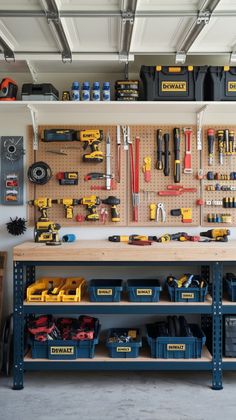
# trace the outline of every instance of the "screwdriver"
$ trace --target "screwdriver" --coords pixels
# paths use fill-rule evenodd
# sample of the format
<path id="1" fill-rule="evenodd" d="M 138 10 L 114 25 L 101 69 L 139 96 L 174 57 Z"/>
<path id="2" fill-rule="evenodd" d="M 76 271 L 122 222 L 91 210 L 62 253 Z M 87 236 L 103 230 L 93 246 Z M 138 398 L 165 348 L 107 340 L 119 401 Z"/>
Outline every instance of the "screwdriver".
<path id="1" fill-rule="evenodd" d="M 225 145 L 226 143 L 225 148 L 225 152 L 228 153 L 229 151 L 229 130 L 227 129 L 225 129 Z"/>
<path id="2" fill-rule="evenodd" d="M 218 140 L 218 145 L 219 157 L 219 161 L 220 165 L 223 165 L 223 161 L 224 147 L 224 131 L 222 130 L 218 130 L 217 134 Z"/>
<path id="3" fill-rule="evenodd" d="M 156 167 L 158 170 L 162 170 L 163 168 L 162 153 L 163 155 L 162 148 L 162 130 L 160 129 L 157 130 L 157 135 L 156 139 L 157 143 L 157 160 Z"/>
<path id="4" fill-rule="evenodd" d="M 229 134 L 229 152 L 231 155 L 234 151 L 234 131 L 230 131 Z"/>
<path id="5" fill-rule="evenodd" d="M 175 183 L 179 183 L 180 181 L 180 130 L 179 128 L 175 128 L 173 129 L 174 143 L 174 181 Z"/>
<path id="6" fill-rule="evenodd" d="M 208 150 L 208 165 L 212 166 L 213 165 L 213 161 L 214 145 L 215 136 L 214 135 L 215 133 L 213 129 L 208 129 L 207 132 Z"/>
<path id="7" fill-rule="evenodd" d="M 169 133 L 165 133 L 164 136 L 164 174 L 165 176 L 169 176 L 170 169 L 169 166 L 169 156 L 170 152 L 169 151 Z"/>

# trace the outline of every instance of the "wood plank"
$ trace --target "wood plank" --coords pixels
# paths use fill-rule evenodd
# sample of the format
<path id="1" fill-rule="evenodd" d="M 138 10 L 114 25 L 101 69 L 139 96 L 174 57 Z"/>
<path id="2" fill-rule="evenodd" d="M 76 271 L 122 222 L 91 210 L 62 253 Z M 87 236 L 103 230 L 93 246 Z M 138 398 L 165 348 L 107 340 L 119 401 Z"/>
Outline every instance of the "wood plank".
<path id="1" fill-rule="evenodd" d="M 64 243 L 60 246 L 52 247 L 30 241 L 24 243 L 13 248 L 13 257 L 14 261 L 43 261 L 88 262 L 92 261 L 99 262 L 110 261 L 117 262 L 121 261 L 138 262 L 176 262 L 197 261 L 201 262 L 208 261 L 236 261 L 236 240 L 232 240 L 228 243 L 214 242 L 209 243 L 189 242 L 154 243 L 150 246 L 141 247 L 128 245 L 127 243 L 114 243 L 104 240 L 92 241 L 94 240 L 79 240 L 73 243 Z"/>
<path id="2" fill-rule="evenodd" d="M 109 362 L 113 361 L 118 363 L 121 362 L 131 362 L 135 363 L 142 362 L 164 362 L 162 363 L 169 362 L 183 362 L 187 363 L 192 362 L 212 362 L 212 357 L 209 351 L 206 346 L 203 347 L 202 356 L 201 358 L 193 359 L 164 359 L 160 358 L 156 359 L 150 357 L 150 350 L 147 348 L 142 348 L 140 351 L 140 356 L 137 358 L 110 358 L 108 355 L 108 351 L 104 345 L 97 345 L 95 352 L 95 356 L 93 359 L 85 358 L 70 360 L 66 359 L 61 362 L 92 362 L 90 363 L 97 362 Z M 31 362 L 58 362 L 58 360 L 41 359 L 32 359 L 30 350 L 24 358 L 24 363 Z"/>
<path id="3" fill-rule="evenodd" d="M 123 299 L 119 302 L 91 302 L 88 297 L 84 297 L 80 302 L 30 302 L 24 301 L 24 306 L 34 306 L 36 307 L 42 305 L 52 305 L 56 307 L 59 306 L 74 306 L 78 305 L 99 306 L 113 306 L 111 307 L 118 306 L 116 307 L 123 306 L 141 306 L 139 307 L 146 306 L 165 306 L 169 305 L 179 307 L 188 305 L 191 306 L 197 306 L 199 305 L 208 306 L 212 304 L 212 299 L 210 295 L 207 295 L 205 302 L 172 302 L 165 296 L 161 297 L 160 302 L 132 302 Z"/>

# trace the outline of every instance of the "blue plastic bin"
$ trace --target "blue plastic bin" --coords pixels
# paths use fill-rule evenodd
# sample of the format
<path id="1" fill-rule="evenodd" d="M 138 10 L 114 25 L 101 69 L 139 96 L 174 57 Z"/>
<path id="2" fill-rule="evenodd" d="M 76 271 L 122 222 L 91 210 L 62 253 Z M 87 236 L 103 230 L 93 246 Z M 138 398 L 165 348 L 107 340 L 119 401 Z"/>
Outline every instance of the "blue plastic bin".
<path id="1" fill-rule="evenodd" d="M 235 302 L 236 300 L 236 278 L 235 276 L 233 277 L 229 277 L 225 279 L 225 286 L 228 296 L 229 299 L 233 302 Z"/>
<path id="2" fill-rule="evenodd" d="M 128 280 L 127 281 L 127 289 L 128 293 L 129 301 L 136 302 L 158 302 L 160 298 L 160 293 L 162 289 L 160 285 L 160 281 L 156 279 L 130 279 Z"/>
<path id="3" fill-rule="evenodd" d="M 201 355 L 203 346 L 206 342 L 206 338 L 203 332 L 197 324 L 190 324 L 191 329 L 194 337 L 161 337 L 153 338 L 149 336 L 149 330 L 147 324 L 147 340 L 151 350 L 151 357 L 154 358 L 174 359 L 178 359 L 185 358 L 183 359 L 197 358 L 201 358 Z"/>
<path id="4" fill-rule="evenodd" d="M 135 358 L 139 356 L 139 350 L 142 345 L 142 338 L 141 338 L 139 329 L 135 328 L 115 328 L 109 330 L 106 342 L 106 345 L 108 349 L 109 353 L 109 357 L 114 358 Z M 136 330 L 137 332 L 137 337 L 135 341 L 126 343 L 109 343 L 108 341 L 109 337 L 116 333 L 120 335 L 130 330 Z"/>
<path id="5" fill-rule="evenodd" d="M 122 280 L 118 279 L 92 279 L 90 282 L 89 287 L 89 291 L 90 301 L 95 302 L 119 302 L 121 297 L 121 293 L 123 289 L 122 282 Z"/>
<path id="6" fill-rule="evenodd" d="M 171 301 L 174 302 L 204 302 L 207 294 L 208 292 L 208 286 L 201 288 L 187 287 L 189 288 L 182 287 L 180 288 L 176 287 L 172 287 L 167 284 L 166 283 L 168 292 Z"/>
<path id="7" fill-rule="evenodd" d="M 54 360 L 71 360 L 79 358 L 93 358 L 95 351 L 95 345 L 98 344 L 101 326 L 99 325 L 97 336 L 92 340 L 49 340 L 42 342 L 34 340 L 31 340 L 31 350 L 33 359 L 42 358 Z"/>

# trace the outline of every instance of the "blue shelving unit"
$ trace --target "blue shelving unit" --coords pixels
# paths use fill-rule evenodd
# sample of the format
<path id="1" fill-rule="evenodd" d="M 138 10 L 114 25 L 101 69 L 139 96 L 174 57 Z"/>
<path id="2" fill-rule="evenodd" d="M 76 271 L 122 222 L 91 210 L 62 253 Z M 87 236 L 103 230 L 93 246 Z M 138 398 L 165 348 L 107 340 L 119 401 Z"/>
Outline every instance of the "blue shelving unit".
<path id="1" fill-rule="evenodd" d="M 105 303 L 95 303 L 57 304 L 38 304 L 24 303 L 24 289 L 35 280 L 36 266 L 107 266 L 111 267 L 117 265 L 117 261 L 92 262 L 84 261 L 14 261 L 14 370 L 13 389 L 23 389 L 23 383 L 24 371 L 41 370 L 149 370 L 204 370 L 212 373 L 212 389 L 222 389 L 222 295 L 221 284 L 223 264 L 219 262 L 208 262 L 194 261 L 194 265 L 199 265 L 208 272 L 212 286 L 212 303 L 180 303 L 171 302 L 143 303 L 121 302 L 109 304 Z M 73 314 L 77 313 L 98 314 L 187 314 L 201 314 L 203 327 L 212 320 L 212 359 L 209 352 L 200 359 L 173 360 L 151 359 L 149 355 L 140 357 L 132 361 L 120 359 L 119 361 L 97 354 L 94 359 L 69 361 L 32 360 L 29 355 L 24 358 L 24 322 L 29 314 Z M 143 266 L 180 266 L 193 265 L 188 261 L 175 262 L 163 261 L 152 262 L 144 261 L 135 262 L 129 261 L 119 261 L 119 265 L 126 266 L 138 265 Z"/>

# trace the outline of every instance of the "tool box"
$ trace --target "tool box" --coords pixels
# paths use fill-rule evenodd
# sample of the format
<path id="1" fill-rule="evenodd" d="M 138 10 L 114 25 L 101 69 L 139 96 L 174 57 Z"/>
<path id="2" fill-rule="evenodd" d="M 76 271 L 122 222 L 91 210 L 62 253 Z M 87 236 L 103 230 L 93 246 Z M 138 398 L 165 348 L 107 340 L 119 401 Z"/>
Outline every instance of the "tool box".
<path id="1" fill-rule="evenodd" d="M 206 86 L 207 100 L 218 101 L 236 101 L 236 67 L 222 66 L 210 66 L 208 69 L 208 73 L 206 79 Z"/>
<path id="2" fill-rule="evenodd" d="M 24 101 L 55 101 L 59 100 L 59 93 L 58 91 L 52 84 L 48 83 L 36 84 L 28 83 L 22 85 L 21 99 Z"/>
<path id="3" fill-rule="evenodd" d="M 143 83 L 145 100 L 152 101 L 204 101 L 204 83 L 207 70 L 207 66 L 184 66 L 180 67 L 156 66 L 146 66 L 142 65 L 140 72 L 140 76 Z"/>
<path id="4" fill-rule="evenodd" d="M 162 289 L 160 285 L 160 281 L 156 279 L 129 279 L 126 284 L 128 293 L 129 301 L 134 302 L 158 302 L 160 298 L 160 293 Z"/>
<path id="5" fill-rule="evenodd" d="M 122 280 L 118 279 L 92 279 L 90 282 L 89 287 L 89 291 L 90 301 L 95 302 L 119 302 L 121 297 L 121 293 L 123 290 Z"/>
<path id="6" fill-rule="evenodd" d="M 224 317 L 224 355 L 227 357 L 236 357 L 236 316 L 229 315 Z"/>
<path id="7" fill-rule="evenodd" d="M 51 317 L 49 316 L 45 316 L 46 321 L 46 325 L 42 326 L 38 328 L 41 332 L 37 339 L 37 333 L 34 337 L 31 331 L 36 332 L 29 327 L 30 334 L 29 343 L 31 347 L 32 358 L 44 358 L 54 360 L 68 360 L 80 358 L 93 358 L 95 351 L 95 345 L 98 344 L 101 326 L 97 318 L 93 318 L 84 316 L 79 317 L 79 320 L 68 318 L 62 318 L 58 320 L 49 319 L 49 324 L 46 319 Z M 93 331 L 86 332 L 87 329 L 85 325 L 84 331 L 80 330 L 76 331 L 72 329 L 81 319 L 93 320 Z M 84 335 L 85 338 L 77 339 L 70 339 L 73 334 Z M 46 335 L 46 341 L 45 339 L 43 329 L 44 327 L 51 332 Z M 88 337 L 92 333 L 92 338 Z M 68 339 L 63 339 L 63 337 L 68 337 Z"/>
<path id="8" fill-rule="evenodd" d="M 173 276 L 168 276 L 166 282 L 166 286 L 171 302 L 204 302 L 208 291 L 208 285 L 206 281 L 198 275 L 186 274 L 178 280 Z"/>
<path id="9" fill-rule="evenodd" d="M 86 285 L 86 281 L 81 277 L 71 277 L 66 279 L 65 283 L 59 293 L 62 302 L 80 302 L 85 291 Z"/>
<path id="10" fill-rule="evenodd" d="M 166 336 L 157 336 L 156 331 L 155 324 L 149 324 L 146 326 L 147 330 L 147 340 L 150 347 L 151 353 L 152 358 L 179 359 L 201 358 L 202 348 L 206 341 L 206 337 L 203 332 L 197 324 L 188 324 L 188 327 L 192 336 L 169 336 L 167 331 Z"/>
<path id="11" fill-rule="evenodd" d="M 106 343 L 109 353 L 109 357 L 116 358 L 135 358 L 139 356 L 139 350 L 142 345 L 142 339 L 140 335 L 140 330 L 133 328 L 115 328 L 109 330 L 107 338 Z"/>
<path id="12" fill-rule="evenodd" d="M 64 280 L 63 278 L 55 277 L 49 277 L 45 278 L 41 278 L 27 288 L 27 301 L 30 302 L 59 302 L 61 301 L 61 297 L 59 293 L 61 289 L 64 285 Z"/>
<path id="13" fill-rule="evenodd" d="M 225 289 L 227 293 L 229 299 L 233 302 L 235 302 L 236 300 L 236 276 L 232 273 L 226 273 L 224 279 L 224 283 Z"/>

